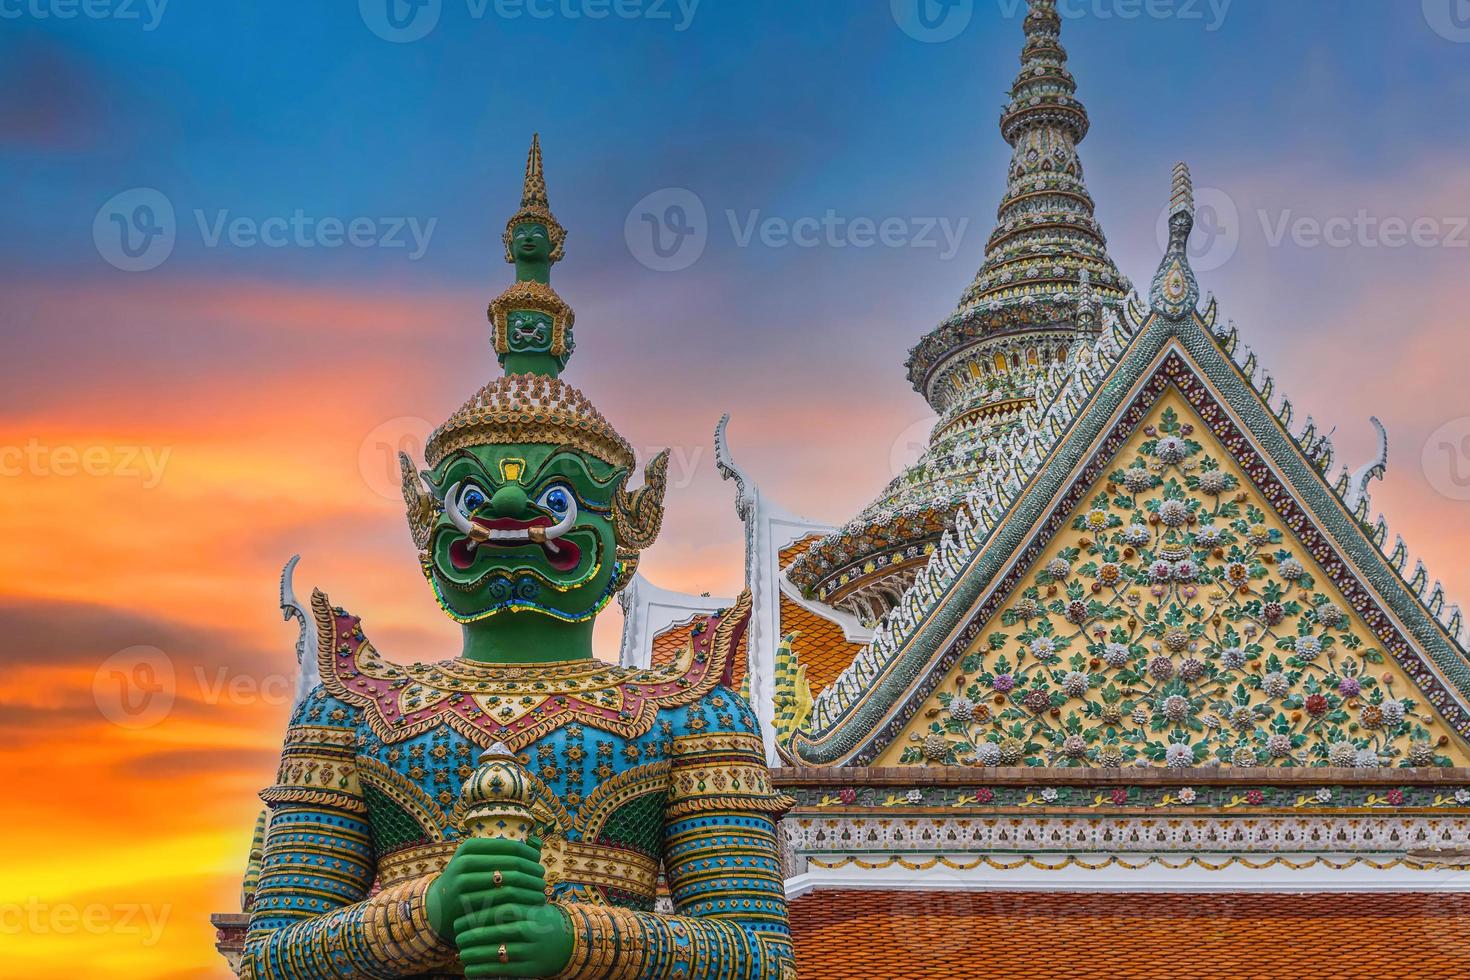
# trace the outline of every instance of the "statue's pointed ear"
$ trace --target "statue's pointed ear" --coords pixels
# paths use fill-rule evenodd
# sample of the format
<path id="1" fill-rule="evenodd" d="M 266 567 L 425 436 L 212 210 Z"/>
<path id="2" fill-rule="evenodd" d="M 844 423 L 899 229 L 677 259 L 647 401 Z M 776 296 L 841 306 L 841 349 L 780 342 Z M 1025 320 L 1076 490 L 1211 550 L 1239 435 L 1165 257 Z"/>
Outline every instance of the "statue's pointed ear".
<path id="1" fill-rule="evenodd" d="M 644 485 L 636 491 L 628 491 L 625 483 L 615 494 L 612 504 L 615 535 L 620 548 L 635 552 L 644 550 L 654 542 L 660 530 L 664 512 L 663 501 L 667 485 L 667 473 L 670 452 L 665 450 L 652 458 L 645 468 Z"/>
<path id="2" fill-rule="evenodd" d="M 407 453 L 399 452 L 399 459 L 402 478 L 402 491 L 406 507 L 408 523 L 414 543 L 422 552 L 428 545 L 431 531 L 437 517 L 437 499 L 426 491 L 425 483 Z"/>

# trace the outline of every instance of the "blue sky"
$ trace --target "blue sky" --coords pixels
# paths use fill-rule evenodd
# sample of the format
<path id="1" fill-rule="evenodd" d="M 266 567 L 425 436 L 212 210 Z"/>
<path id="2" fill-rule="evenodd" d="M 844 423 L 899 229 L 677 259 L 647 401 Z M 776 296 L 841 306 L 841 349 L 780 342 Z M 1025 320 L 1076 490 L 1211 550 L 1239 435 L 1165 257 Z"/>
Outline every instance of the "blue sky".
<path id="1" fill-rule="evenodd" d="M 0 29 L 0 172 L 18 199 L 5 249 L 12 263 L 89 273 L 96 257 L 79 228 L 115 189 L 140 184 L 159 188 L 182 205 L 260 215 L 302 208 L 323 213 L 438 216 L 435 260 L 413 275 L 473 282 L 483 275 L 484 232 L 506 211 L 505 192 L 532 130 L 543 131 L 557 204 L 583 242 L 579 258 L 618 271 L 618 255 L 597 250 L 643 193 L 667 186 L 689 186 L 718 210 L 728 207 L 793 213 L 956 214 L 986 221 L 999 195 L 1005 150 L 993 125 L 1020 48 L 1016 0 L 974 0 L 966 30 L 946 43 L 920 43 L 899 30 L 888 3 L 695 0 L 690 18 L 671 0 L 626 0 L 632 7 L 670 16 L 592 20 L 559 12 L 597 9 L 593 0 L 443 0 L 434 32 L 414 43 L 386 43 L 372 32 L 354 4 L 165 4 L 153 30 L 145 0 L 115 0 L 139 20 L 22 16 L 69 0 L 8 0 Z M 1415 0 L 1232 0 L 1149 0 L 1168 17 L 1129 17 L 1145 0 L 1064 0 L 1065 38 L 1098 134 L 1085 147 L 1091 183 L 1115 239 L 1130 234 L 1129 211 L 1152 206 L 1174 157 L 1189 158 L 1205 182 L 1263 163 L 1349 175 L 1395 174 L 1420 154 L 1457 155 L 1470 139 L 1470 127 L 1452 125 L 1470 95 L 1467 48 L 1436 35 Z M 405 272 L 392 255 L 339 251 L 306 263 L 288 252 L 196 257 L 181 247 L 178 263 L 293 276 L 374 277 Z M 721 264 L 720 277 L 759 276 L 769 269 L 739 261 Z M 819 276 L 828 256 L 805 255 L 794 271 Z M 985 230 L 979 229 L 964 264 L 975 265 Z"/>

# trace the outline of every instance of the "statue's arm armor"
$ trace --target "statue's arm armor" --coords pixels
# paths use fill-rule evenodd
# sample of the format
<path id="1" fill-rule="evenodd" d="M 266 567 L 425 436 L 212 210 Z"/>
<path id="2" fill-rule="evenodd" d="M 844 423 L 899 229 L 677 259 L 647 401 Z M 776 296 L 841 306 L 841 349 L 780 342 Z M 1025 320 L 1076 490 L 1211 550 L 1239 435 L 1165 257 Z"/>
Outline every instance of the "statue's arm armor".
<path id="1" fill-rule="evenodd" d="M 772 788 L 756 720 L 741 697 L 719 687 L 681 715 L 676 731 L 671 789 L 665 829 L 664 864 L 676 910 L 674 917 L 574 902 L 562 903 L 574 930 L 574 953 L 561 978 L 620 980 L 794 980 L 795 974 L 776 821 L 788 805 Z"/>
<path id="2" fill-rule="evenodd" d="M 368 897 L 377 872 L 367 809 L 355 762 L 357 733 L 355 711 L 318 689 L 298 708 L 286 735 L 277 783 L 261 795 L 272 812 L 248 934 L 242 976 L 256 980 L 336 980 L 340 978 L 398 978 L 424 975 L 451 961 L 455 951 L 439 939 L 427 921 L 425 903 L 429 876 L 395 885 Z"/>

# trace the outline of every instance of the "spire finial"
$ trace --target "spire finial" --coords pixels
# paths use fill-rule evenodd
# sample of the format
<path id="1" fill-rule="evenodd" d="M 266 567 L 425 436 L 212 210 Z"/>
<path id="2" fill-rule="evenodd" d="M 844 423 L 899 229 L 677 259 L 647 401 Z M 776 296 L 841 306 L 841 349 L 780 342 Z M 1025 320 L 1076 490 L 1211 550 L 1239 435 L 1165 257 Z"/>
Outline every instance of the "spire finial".
<path id="1" fill-rule="evenodd" d="M 1192 228 L 1194 213 L 1194 197 L 1191 173 L 1188 166 L 1184 161 L 1175 165 L 1173 177 L 1173 186 L 1170 211 L 1171 219 L 1177 214 L 1187 214 Z"/>
<path id="2" fill-rule="evenodd" d="M 534 134 L 528 152 L 520 210 L 509 219 L 504 235 L 507 262 L 517 264 L 518 279 L 533 278 L 543 283 L 549 281 L 548 266 L 564 258 L 565 231 L 551 212 L 544 173 L 539 134 Z M 547 249 L 534 249 L 533 232 L 539 224 Z M 516 232 L 517 226 L 526 226 L 528 232 L 517 241 Z M 542 251 L 550 252 L 543 256 Z"/>
<path id="3" fill-rule="evenodd" d="M 549 203 L 544 175 L 539 136 L 539 132 L 533 135 L 528 155 L 521 207 L 526 208 L 538 207 L 549 210 Z"/>
<path id="4" fill-rule="evenodd" d="M 1150 303 L 1154 310 L 1172 320 L 1181 320 L 1196 309 L 1200 296 L 1199 286 L 1189 260 L 1188 245 L 1195 218 L 1194 194 L 1191 175 L 1187 164 L 1181 162 L 1174 168 L 1171 200 L 1168 219 L 1169 239 L 1165 255 L 1152 283 Z"/>

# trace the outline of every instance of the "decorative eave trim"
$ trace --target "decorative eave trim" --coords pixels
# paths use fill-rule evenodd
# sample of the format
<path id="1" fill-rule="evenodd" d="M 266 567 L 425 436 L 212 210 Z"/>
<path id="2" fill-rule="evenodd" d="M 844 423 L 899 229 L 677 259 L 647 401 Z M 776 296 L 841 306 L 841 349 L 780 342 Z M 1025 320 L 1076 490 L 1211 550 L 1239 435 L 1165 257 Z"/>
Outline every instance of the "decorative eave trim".
<path id="1" fill-rule="evenodd" d="M 896 858 L 880 867 L 863 867 L 854 861 L 843 867 L 815 868 L 785 881 L 788 902 L 822 891 L 866 890 L 927 893 L 949 891 L 1165 893 L 1215 895 L 1225 893 L 1319 893 L 1470 892 L 1470 878 L 1460 868 L 1423 866 L 1410 862 L 1377 860 L 1372 856 L 1310 859 L 1300 864 L 1269 856 L 1256 861 L 1235 857 L 1224 868 L 1201 856 L 1166 859 L 1145 857 L 1140 861 L 1112 858 L 1106 867 L 1097 866 L 1095 857 L 1027 858 L 981 858 L 965 854 L 956 866 L 945 865 L 941 854 L 929 863 L 941 867 L 941 873 L 923 873 Z"/>
<path id="2" fill-rule="evenodd" d="M 1324 785 L 1470 787 L 1470 768 L 1351 769 L 1330 767 L 1312 768 L 1192 768 L 1180 770 L 1152 767 L 1126 767 L 1121 769 L 1022 767 L 971 768 L 941 767 L 845 767 L 799 768 L 783 767 L 772 771 L 772 784 L 779 788 L 971 786 L 1055 785 L 1060 786 L 1096 785 L 1207 786 L 1320 786 Z"/>
<path id="3" fill-rule="evenodd" d="M 834 528 L 795 514 L 764 496 L 758 484 L 735 460 L 729 446 L 727 431 L 730 417 L 727 413 L 720 419 L 715 432 L 715 460 L 722 478 L 736 484 L 735 510 L 743 525 L 745 544 L 745 584 L 752 603 L 746 638 L 747 673 L 750 701 L 760 723 L 768 764 L 778 764 L 780 757 L 775 740 L 776 724 L 777 650 L 781 642 L 780 617 L 781 578 L 780 551 L 808 535 L 828 535 Z"/>

